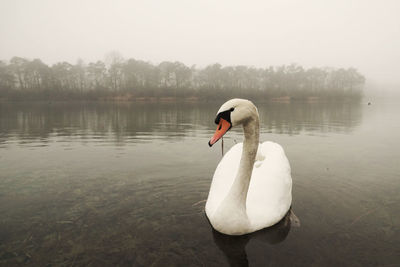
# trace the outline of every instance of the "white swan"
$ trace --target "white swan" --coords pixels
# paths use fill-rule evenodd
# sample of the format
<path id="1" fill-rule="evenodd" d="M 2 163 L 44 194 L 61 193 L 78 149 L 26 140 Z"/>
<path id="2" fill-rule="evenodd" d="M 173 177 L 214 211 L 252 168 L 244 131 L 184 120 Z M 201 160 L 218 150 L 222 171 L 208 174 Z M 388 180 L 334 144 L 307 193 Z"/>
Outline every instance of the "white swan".
<path id="1" fill-rule="evenodd" d="M 292 197 L 291 193 L 292 183 L 290 165 L 282 147 L 278 143 L 269 142 L 259 143 L 259 117 L 257 109 L 251 101 L 240 99 L 232 99 L 223 104 L 217 113 L 215 121 L 218 126 L 216 131 L 209 143 L 210 147 L 216 142 L 232 127 L 243 124 L 244 136 L 244 142 L 234 145 L 224 156 L 218 165 L 214 174 L 205 208 L 207 217 L 215 230 L 228 235 L 240 235 L 250 233 L 273 225 L 280 221 L 288 211 L 291 205 Z"/>

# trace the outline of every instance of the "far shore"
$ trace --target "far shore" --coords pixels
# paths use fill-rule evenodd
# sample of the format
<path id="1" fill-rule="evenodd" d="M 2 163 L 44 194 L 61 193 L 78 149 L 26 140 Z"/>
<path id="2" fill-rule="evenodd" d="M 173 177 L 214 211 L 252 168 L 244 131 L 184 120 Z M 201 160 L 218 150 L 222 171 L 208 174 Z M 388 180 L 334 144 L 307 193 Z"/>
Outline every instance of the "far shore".
<path id="1" fill-rule="evenodd" d="M 107 102 L 130 103 L 196 103 L 219 102 L 225 99 L 221 97 L 215 98 L 208 98 L 208 99 L 196 97 L 142 97 L 120 96 L 115 96 L 113 97 L 101 97 L 93 99 L 89 98 L 77 98 L 67 99 L 61 98 L 51 99 L 53 98 L 47 99 L 38 98 L 30 99 L 14 99 L 0 98 L 0 103 L 15 102 L 85 102 Z M 338 98 L 332 98 L 313 96 L 298 98 L 287 96 L 281 96 L 283 97 L 261 98 L 248 98 L 251 100 L 258 103 L 276 103 L 287 104 L 299 102 L 304 103 L 316 103 L 339 102 L 349 102 L 358 101 L 362 99 L 360 98 L 342 97 Z"/>
<path id="2" fill-rule="evenodd" d="M 196 102 L 194 103 L 203 102 L 212 102 L 217 101 L 217 99 L 213 100 L 214 99 L 202 99 L 198 97 L 189 97 L 185 98 L 173 97 L 140 97 L 132 98 L 116 97 L 111 98 L 105 98 L 100 100 L 123 101 L 133 102 L 150 103 L 164 103 L 187 102 Z M 286 96 L 281 97 L 276 97 L 272 98 L 260 99 L 254 100 L 257 102 L 264 102 L 287 103 L 296 102 L 298 101 L 311 103 L 316 102 L 322 102 L 322 99 L 319 97 L 309 97 L 302 99 L 296 99 L 292 97 Z"/>

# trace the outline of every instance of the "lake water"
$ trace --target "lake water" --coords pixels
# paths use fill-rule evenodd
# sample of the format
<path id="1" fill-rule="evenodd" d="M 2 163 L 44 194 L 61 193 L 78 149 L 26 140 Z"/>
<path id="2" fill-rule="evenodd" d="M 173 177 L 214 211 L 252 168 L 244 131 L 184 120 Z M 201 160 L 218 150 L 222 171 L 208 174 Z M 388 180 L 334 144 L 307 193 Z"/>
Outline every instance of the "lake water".
<path id="1" fill-rule="evenodd" d="M 209 149 L 207 142 L 215 130 L 214 117 L 221 103 L 195 104 L 81 103 L 0 103 L 0 265 L 13 266 L 27 265 L 36 266 L 304 266 L 400 266 L 400 104 L 383 101 L 370 104 L 358 103 L 258 104 L 261 122 L 261 141 L 278 141 L 284 148 L 292 167 L 293 189 L 292 209 L 301 222 L 300 228 L 293 226 L 287 218 L 276 226 L 251 235 L 240 237 L 227 237 L 212 231 L 204 213 L 204 207 L 213 173 L 221 157 L 220 142 Z M 242 140 L 241 129 L 233 129 L 224 137 L 225 149 Z"/>

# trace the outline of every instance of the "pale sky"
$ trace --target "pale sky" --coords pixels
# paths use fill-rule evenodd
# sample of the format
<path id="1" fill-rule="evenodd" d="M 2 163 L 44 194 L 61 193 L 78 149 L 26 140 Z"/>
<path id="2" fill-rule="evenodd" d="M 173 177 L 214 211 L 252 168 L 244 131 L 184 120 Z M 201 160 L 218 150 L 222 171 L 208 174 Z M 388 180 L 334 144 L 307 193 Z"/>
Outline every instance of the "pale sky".
<path id="1" fill-rule="evenodd" d="M 62 60 L 74 63 L 80 58 L 87 62 L 104 59 L 105 54 L 111 51 L 119 51 L 124 57 L 145 60 L 156 64 L 165 60 L 182 62 L 189 66 L 195 64 L 200 67 L 217 62 L 223 65 L 244 65 L 260 67 L 294 63 L 307 67 L 317 66 L 355 67 L 368 78 L 380 82 L 400 82 L 400 1 L 339 0 L 331 1 L 316 0 L 282 1 L 255 1 L 215 0 L 211 1 L 169 0 L 160 1 L 148 0 L 138 1 L 94 0 L 90 1 L 80 0 L 0 0 L 0 59 L 8 60 L 13 56 L 42 59 L 48 65 Z"/>

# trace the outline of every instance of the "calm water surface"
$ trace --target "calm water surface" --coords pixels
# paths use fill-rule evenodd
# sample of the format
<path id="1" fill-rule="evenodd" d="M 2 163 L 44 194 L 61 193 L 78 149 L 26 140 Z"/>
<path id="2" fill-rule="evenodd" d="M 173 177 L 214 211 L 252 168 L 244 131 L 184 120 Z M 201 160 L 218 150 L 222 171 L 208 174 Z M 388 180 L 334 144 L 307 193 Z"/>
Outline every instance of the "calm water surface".
<path id="1" fill-rule="evenodd" d="M 13 266 L 27 265 L 36 266 L 257 266 L 400 266 L 400 260 L 400 141 L 399 104 L 382 101 L 369 106 L 363 103 L 305 104 L 259 104 L 262 141 L 270 140 L 280 143 L 284 148 L 292 166 L 293 188 L 293 210 L 302 223 L 300 227 L 293 226 L 287 218 L 273 228 L 242 237 L 227 237 L 213 232 L 203 212 L 213 172 L 221 158 L 220 144 L 209 148 L 207 144 L 216 127 L 213 121 L 220 104 L 171 104 L 31 103 L 0 103 L 0 265 Z M 226 149 L 242 139 L 241 129 L 232 129 L 224 140 Z"/>

